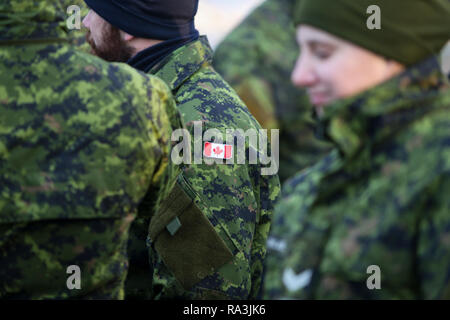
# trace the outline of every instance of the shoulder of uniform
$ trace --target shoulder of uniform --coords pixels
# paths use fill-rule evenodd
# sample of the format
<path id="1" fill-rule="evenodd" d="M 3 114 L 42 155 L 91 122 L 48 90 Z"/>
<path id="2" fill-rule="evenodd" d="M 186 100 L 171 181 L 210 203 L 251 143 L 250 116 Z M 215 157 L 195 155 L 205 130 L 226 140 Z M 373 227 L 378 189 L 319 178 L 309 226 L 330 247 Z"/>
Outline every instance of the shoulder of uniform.
<path id="1" fill-rule="evenodd" d="M 167 86 L 163 81 L 155 77 L 139 71 L 124 63 L 110 63 L 89 54 L 79 51 L 75 51 L 75 58 L 78 64 L 85 73 L 87 77 L 95 75 L 101 75 L 104 77 L 100 80 L 108 82 L 116 89 L 125 88 L 126 86 L 143 87 L 154 87 L 155 89 L 166 90 Z"/>
<path id="2" fill-rule="evenodd" d="M 191 121 L 200 120 L 205 120 L 205 126 L 218 129 L 235 128 L 239 128 L 245 130 L 252 129 L 261 129 L 261 127 L 255 118 L 253 117 L 244 103 L 233 89 L 214 71 L 206 70 L 202 70 L 186 81 L 175 93 L 178 107 L 183 114 L 189 114 Z"/>
<path id="3" fill-rule="evenodd" d="M 156 93 L 160 96 L 169 99 L 171 94 L 169 89 L 165 82 L 155 76 L 149 75 L 139 71 L 124 63 L 108 63 L 99 58 L 76 50 L 75 57 L 78 66 L 83 73 L 82 80 L 87 80 L 93 84 L 97 83 L 102 84 L 102 87 L 107 87 L 108 91 L 108 95 L 119 96 L 123 99 L 127 100 L 131 103 L 136 100 L 143 99 L 143 103 L 152 93 Z M 105 92 L 98 92 L 99 95 L 104 98 Z M 138 107 L 143 105 L 137 104 Z"/>
<path id="4" fill-rule="evenodd" d="M 98 116 L 85 120 L 96 122 L 99 115 L 111 113 L 121 120 L 121 126 L 129 126 L 136 135 L 147 135 L 151 126 L 166 133 L 165 128 L 170 128 L 171 123 L 165 107 L 174 105 L 171 93 L 167 86 L 162 80 L 138 71 L 123 63 L 108 63 L 98 58 L 85 53 L 76 51 L 72 62 L 76 62 L 77 69 L 73 71 L 73 76 L 68 74 L 67 79 L 70 83 L 71 96 L 77 96 L 84 106 L 78 106 Z M 78 111 L 74 108 L 74 115 L 76 118 Z M 98 125 L 94 130 L 103 130 Z M 106 108 L 98 108 L 102 105 Z"/>
<path id="5" fill-rule="evenodd" d="M 450 151 L 450 100 L 447 99 L 446 105 L 438 106 L 424 117 L 413 124 L 401 138 L 403 143 L 402 144 L 406 151 L 405 153 L 411 158 L 423 158 L 417 165 L 421 163 L 426 167 L 433 163 L 440 166 L 444 169 L 439 163 L 447 163 L 447 170 L 450 169 L 450 163 L 446 160 Z"/>

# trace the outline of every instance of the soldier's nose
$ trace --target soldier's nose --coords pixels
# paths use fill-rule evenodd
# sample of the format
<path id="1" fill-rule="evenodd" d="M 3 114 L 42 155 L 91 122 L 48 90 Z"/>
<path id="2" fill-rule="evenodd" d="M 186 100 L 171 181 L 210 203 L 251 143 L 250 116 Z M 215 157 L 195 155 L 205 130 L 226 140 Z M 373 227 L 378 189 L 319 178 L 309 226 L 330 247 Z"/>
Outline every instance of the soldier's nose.
<path id="1" fill-rule="evenodd" d="M 88 28 L 90 27 L 90 23 L 91 9 L 83 20 L 82 22 L 85 27 Z"/>
<path id="2" fill-rule="evenodd" d="M 313 85 L 316 81 L 316 78 L 311 67 L 306 63 L 299 58 L 297 61 L 296 65 L 291 75 L 291 80 L 293 84 L 297 87 L 309 87 Z"/>

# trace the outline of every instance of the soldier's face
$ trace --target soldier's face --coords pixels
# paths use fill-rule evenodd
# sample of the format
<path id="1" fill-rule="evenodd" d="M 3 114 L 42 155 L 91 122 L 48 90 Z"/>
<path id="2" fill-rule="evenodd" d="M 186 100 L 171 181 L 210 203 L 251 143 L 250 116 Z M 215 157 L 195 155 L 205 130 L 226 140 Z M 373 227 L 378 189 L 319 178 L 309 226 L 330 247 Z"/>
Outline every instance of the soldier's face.
<path id="1" fill-rule="evenodd" d="M 381 83 L 403 70 L 402 66 L 396 62 L 387 60 L 365 49 L 313 27 L 302 24 L 297 31 L 297 40 L 302 50 L 292 74 L 292 81 L 296 86 L 307 88 L 310 99 L 319 115 L 323 113 L 323 107 L 339 99 L 350 97 Z"/>
<path id="2" fill-rule="evenodd" d="M 133 56 L 133 48 L 130 47 L 123 38 L 120 30 L 109 23 L 102 18 L 91 9 L 83 21 L 83 25 L 87 28 L 86 40 L 91 45 L 92 53 L 107 61 L 114 62 L 126 62 Z"/>

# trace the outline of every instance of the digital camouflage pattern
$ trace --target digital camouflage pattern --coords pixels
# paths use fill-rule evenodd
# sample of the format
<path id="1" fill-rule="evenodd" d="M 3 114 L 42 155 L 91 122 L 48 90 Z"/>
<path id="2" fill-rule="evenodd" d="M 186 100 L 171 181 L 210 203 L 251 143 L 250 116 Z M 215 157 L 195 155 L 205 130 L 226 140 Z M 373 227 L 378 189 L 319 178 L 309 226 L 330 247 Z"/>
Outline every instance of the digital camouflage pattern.
<path id="1" fill-rule="evenodd" d="M 166 185 L 171 131 L 181 126 L 173 98 L 166 84 L 161 80 L 141 74 L 126 65 L 108 64 L 97 58 L 75 50 L 69 43 L 64 25 L 66 14 L 60 1 L 7 0 L 0 3 L 0 264 L 0 299 L 59 299 L 72 298 L 115 299 L 124 298 L 124 283 L 128 266 L 126 249 L 130 224 L 136 216 L 137 208 L 143 197 L 156 198 L 156 193 L 147 193 L 150 185 L 155 188 Z M 79 265 L 81 273 L 81 290 L 69 290 L 66 283 L 70 275 L 66 271 L 70 265 Z M 140 215 L 149 216 L 153 213 L 148 206 L 148 211 L 141 210 Z"/>
<path id="2" fill-rule="evenodd" d="M 148 256 L 144 251 L 144 243 L 147 235 L 146 222 L 140 225 L 134 223 L 134 245 L 131 244 L 130 276 L 128 280 L 127 293 L 129 298 L 141 298 L 168 299 L 172 298 L 193 299 L 252 299 L 260 297 L 263 262 L 266 252 L 266 242 L 270 226 L 274 204 L 280 192 L 278 175 L 268 176 L 261 175 L 261 164 L 236 164 L 232 165 L 218 164 L 193 164 L 180 166 L 182 171 L 178 179 L 177 184 L 200 211 L 193 221 L 181 221 L 180 233 L 172 237 L 166 230 L 165 242 L 174 242 L 172 251 L 179 250 L 178 256 L 171 252 L 167 253 L 167 261 L 171 260 L 171 269 L 164 262 L 161 252 L 155 249 L 155 239 L 150 236 L 148 241 L 151 269 L 153 273 L 152 292 L 149 292 L 148 267 L 145 262 Z M 201 121 L 204 131 L 214 128 L 223 134 L 224 142 L 226 129 L 260 129 L 260 126 L 233 90 L 211 66 L 212 51 L 205 36 L 178 49 L 150 71 L 165 81 L 172 90 L 179 110 L 192 137 L 194 137 L 194 121 Z M 210 250 L 211 255 L 200 254 L 198 247 L 186 245 L 190 240 L 185 235 L 190 227 L 182 225 L 192 223 L 191 228 L 196 228 L 204 216 L 209 221 L 192 237 L 213 239 L 218 234 L 232 255 L 229 260 L 200 274 L 196 268 L 204 268 L 200 263 L 189 271 L 190 266 L 183 263 L 182 255 L 196 255 L 207 263 L 214 264 L 219 255 L 219 250 Z M 205 235 L 208 223 L 213 226 L 213 234 Z M 191 279 L 185 274 L 198 272 L 197 281 Z M 253 147 L 246 140 L 246 151 Z M 191 214 L 180 209 L 181 216 Z M 180 277 L 175 277 L 175 269 L 179 270 Z M 208 246 L 207 240 L 197 246 Z M 184 202 L 179 197 L 175 202 Z M 192 150 L 194 150 L 194 139 L 192 139 Z"/>
<path id="3" fill-rule="evenodd" d="M 265 297 L 274 299 L 450 299 L 450 85 L 441 72 L 436 59 L 432 58 L 407 70 L 400 75 L 355 97 L 327 106 L 321 123 L 324 134 L 334 143 L 336 149 L 314 166 L 300 173 L 284 185 L 282 199 L 276 208 L 273 228 L 268 242 L 267 275 L 265 285 Z M 368 278 L 376 273 L 367 268 L 374 265 L 380 268 L 380 290 L 369 290 L 367 284 L 376 284 L 376 280 Z"/>
<path id="4" fill-rule="evenodd" d="M 273 129 L 280 129 L 280 170 L 279 175 L 282 182 L 304 168 L 315 163 L 329 151 L 329 145 L 314 136 L 312 113 L 313 109 L 304 90 L 294 87 L 289 79 L 299 53 L 292 16 L 293 0 L 268 0 L 257 8 L 236 28 L 231 32 L 215 51 L 214 67 L 237 92 L 254 116 L 264 128 Z"/>

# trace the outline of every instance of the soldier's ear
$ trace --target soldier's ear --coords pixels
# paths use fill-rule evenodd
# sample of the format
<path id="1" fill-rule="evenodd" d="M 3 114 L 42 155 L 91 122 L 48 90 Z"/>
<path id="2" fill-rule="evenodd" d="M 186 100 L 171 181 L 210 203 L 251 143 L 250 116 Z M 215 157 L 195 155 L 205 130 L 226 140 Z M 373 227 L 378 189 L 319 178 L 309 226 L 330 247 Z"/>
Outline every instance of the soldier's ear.
<path id="1" fill-rule="evenodd" d="M 122 32 L 122 38 L 126 41 L 128 42 L 134 39 L 135 38 L 134 36 L 122 31 L 121 34 Z"/>

